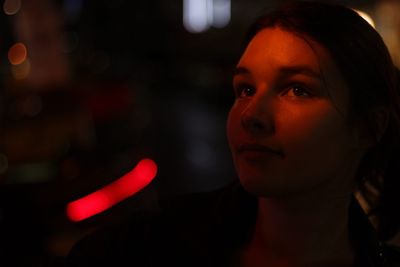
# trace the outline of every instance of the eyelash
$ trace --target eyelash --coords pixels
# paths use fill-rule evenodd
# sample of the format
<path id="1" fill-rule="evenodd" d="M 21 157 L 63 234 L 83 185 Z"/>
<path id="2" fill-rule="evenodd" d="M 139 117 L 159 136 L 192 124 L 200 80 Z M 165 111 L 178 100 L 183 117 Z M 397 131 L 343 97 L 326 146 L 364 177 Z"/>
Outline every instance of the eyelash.
<path id="1" fill-rule="evenodd" d="M 310 97 L 312 96 L 308 89 L 305 87 L 301 85 L 296 85 L 298 84 L 289 86 L 289 90 L 286 90 L 285 94 L 288 94 L 288 91 L 289 93 L 291 89 L 296 90 L 294 89 L 299 89 L 304 93 L 307 95 L 298 96 L 296 95 L 292 97 Z"/>
<path id="2" fill-rule="evenodd" d="M 235 94 L 237 98 L 241 98 L 250 96 L 254 95 L 255 91 L 255 88 L 252 86 L 248 84 L 240 84 L 236 87 L 235 88 Z M 247 91 L 246 95 L 243 95 L 245 91 L 246 89 Z"/>
<path id="3" fill-rule="evenodd" d="M 241 98 L 248 97 L 254 95 L 256 89 L 252 86 L 248 84 L 239 84 L 235 89 L 235 93 L 237 98 Z M 286 90 L 285 89 L 284 95 L 287 95 L 290 91 L 294 90 L 299 89 L 306 95 L 300 95 L 302 96 L 294 95 L 289 97 L 312 97 L 312 95 L 307 87 L 297 84 L 292 84 L 294 85 L 285 86 Z"/>

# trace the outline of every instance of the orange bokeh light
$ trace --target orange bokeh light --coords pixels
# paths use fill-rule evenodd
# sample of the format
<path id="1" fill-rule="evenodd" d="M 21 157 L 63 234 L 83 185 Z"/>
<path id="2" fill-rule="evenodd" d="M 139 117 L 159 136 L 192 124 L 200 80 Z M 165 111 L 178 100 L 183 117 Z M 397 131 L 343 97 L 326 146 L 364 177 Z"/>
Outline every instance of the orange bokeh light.
<path id="1" fill-rule="evenodd" d="M 8 58 L 11 64 L 14 65 L 18 65 L 22 63 L 26 60 L 27 56 L 27 51 L 26 46 L 22 43 L 16 43 L 9 49 L 8 54 Z"/>

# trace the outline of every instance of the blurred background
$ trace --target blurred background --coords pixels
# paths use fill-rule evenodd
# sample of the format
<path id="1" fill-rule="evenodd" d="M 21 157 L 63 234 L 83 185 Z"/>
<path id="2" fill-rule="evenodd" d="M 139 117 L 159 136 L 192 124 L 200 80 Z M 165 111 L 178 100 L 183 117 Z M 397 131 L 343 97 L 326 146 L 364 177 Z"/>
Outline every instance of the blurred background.
<path id="1" fill-rule="evenodd" d="M 240 54 L 244 33 L 251 22 L 267 7 L 283 1 L 262 0 L 40 0 L 1 0 L 0 21 L 0 266 L 51 266 L 56 264 L 82 236 L 104 224 L 122 219 L 140 209 L 155 208 L 158 199 L 188 192 L 210 191 L 236 180 L 225 135 L 225 121 L 234 96 L 231 87 L 231 72 Z M 153 182 L 138 193 L 97 214 L 80 221 L 75 221 L 66 212 L 66 205 L 106 186 L 132 170 L 140 160 L 145 158 L 152 159 L 159 169 Z M 344 4 L 367 14 L 388 45 L 396 64 L 400 65 L 400 2 L 387 0 L 346 0 L 332 2 Z"/>

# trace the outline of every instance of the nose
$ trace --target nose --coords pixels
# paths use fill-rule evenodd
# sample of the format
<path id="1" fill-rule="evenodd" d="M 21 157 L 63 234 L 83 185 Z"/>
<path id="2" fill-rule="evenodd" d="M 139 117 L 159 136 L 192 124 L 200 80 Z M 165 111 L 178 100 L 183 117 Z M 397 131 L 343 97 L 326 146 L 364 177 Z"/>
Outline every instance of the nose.
<path id="1" fill-rule="evenodd" d="M 267 101 L 254 98 L 254 99 L 250 100 L 247 106 L 242 112 L 241 117 L 241 121 L 242 127 L 252 135 L 267 135 L 273 133 L 275 130 L 275 126 L 272 106 Z"/>

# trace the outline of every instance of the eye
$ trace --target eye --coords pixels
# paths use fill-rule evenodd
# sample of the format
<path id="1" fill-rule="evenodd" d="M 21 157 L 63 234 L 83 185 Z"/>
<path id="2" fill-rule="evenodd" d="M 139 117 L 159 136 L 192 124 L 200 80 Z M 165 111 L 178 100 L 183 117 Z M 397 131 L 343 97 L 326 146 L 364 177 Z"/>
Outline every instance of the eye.
<path id="1" fill-rule="evenodd" d="M 246 84 L 238 84 L 240 85 L 236 86 L 235 91 L 236 95 L 238 98 L 242 98 L 251 96 L 255 94 L 255 88 L 253 86 Z"/>
<path id="2" fill-rule="evenodd" d="M 301 86 L 295 85 L 296 86 L 291 86 L 289 90 L 285 93 L 290 97 L 310 97 L 311 95 L 306 88 L 305 88 Z"/>

